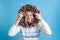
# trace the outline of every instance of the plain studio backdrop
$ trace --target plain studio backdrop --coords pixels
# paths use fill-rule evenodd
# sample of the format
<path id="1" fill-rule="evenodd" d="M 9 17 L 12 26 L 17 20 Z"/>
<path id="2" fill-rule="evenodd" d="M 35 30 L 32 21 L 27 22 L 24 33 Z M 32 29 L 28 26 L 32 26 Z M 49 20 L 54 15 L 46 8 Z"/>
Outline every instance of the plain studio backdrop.
<path id="1" fill-rule="evenodd" d="M 28 4 L 32 4 L 36 6 L 40 11 L 42 16 L 47 23 L 49 24 L 52 31 L 52 35 L 50 36 L 48 36 L 41 32 L 39 38 L 39 40 L 60 40 L 59 36 L 60 38 L 60 1 L 58 0 L 0 0 L 0 40 L 19 40 L 21 36 L 21 32 L 17 34 L 17 35 L 13 37 L 9 37 L 8 34 L 8 32 L 11 27 L 16 20 L 18 15 L 18 11 L 21 7 L 23 5 Z"/>

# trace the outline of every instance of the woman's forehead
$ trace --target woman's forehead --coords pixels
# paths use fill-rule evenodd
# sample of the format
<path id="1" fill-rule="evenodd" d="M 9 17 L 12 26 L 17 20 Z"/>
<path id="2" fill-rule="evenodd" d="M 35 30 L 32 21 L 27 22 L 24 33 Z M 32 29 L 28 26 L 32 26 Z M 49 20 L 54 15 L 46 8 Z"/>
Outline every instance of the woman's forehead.
<path id="1" fill-rule="evenodd" d="M 28 11 L 25 13 L 32 13 L 32 11 Z"/>
<path id="2" fill-rule="evenodd" d="M 28 12 L 27 10 L 26 15 L 29 14 L 33 14 L 33 12 L 29 11 Z"/>
<path id="3" fill-rule="evenodd" d="M 32 11 L 28 11 L 24 13 L 24 16 L 31 15 L 33 15 L 33 12 Z"/>

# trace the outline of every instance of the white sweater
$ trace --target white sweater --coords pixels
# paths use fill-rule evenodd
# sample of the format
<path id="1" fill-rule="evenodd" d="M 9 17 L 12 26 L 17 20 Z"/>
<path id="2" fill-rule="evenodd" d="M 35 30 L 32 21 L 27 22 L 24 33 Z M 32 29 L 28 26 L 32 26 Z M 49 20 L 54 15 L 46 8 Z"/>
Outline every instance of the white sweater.
<path id="1" fill-rule="evenodd" d="M 8 35 L 12 37 L 15 36 L 19 32 L 22 31 L 22 39 L 27 40 L 29 37 L 31 40 L 33 40 L 33 38 L 38 40 L 38 37 L 39 37 L 40 31 L 42 31 L 44 33 L 48 35 L 51 35 L 52 33 L 51 29 L 50 29 L 49 25 L 43 20 L 42 21 L 39 21 L 39 23 L 37 25 L 35 25 L 35 27 L 31 27 L 31 28 L 25 28 L 21 26 L 16 26 L 16 25 L 13 25 L 9 31 Z M 27 39 L 26 38 L 27 38 Z M 32 39 L 31 38 L 32 38 Z"/>

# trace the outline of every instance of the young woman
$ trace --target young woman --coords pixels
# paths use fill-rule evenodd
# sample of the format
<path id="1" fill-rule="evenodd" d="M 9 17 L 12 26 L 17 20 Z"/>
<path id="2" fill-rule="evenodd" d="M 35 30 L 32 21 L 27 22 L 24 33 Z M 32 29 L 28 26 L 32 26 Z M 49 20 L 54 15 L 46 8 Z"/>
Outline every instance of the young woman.
<path id="1" fill-rule="evenodd" d="M 22 6 L 22 7 L 18 12 L 18 17 L 16 21 L 13 25 L 9 31 L 8 35 L 12 37 L 16 35 L 18 32 L 22 31 L 22 36 L 20 40 L 38 40 L 38 39 L 40 32 L 41 31 L 46 34 L 49 35 L 53 34 L 52 33 L 51 30 L 49 26 L 44 20 L 41 16 L 41 15 L 38 9 L 33 5 L 30 5 L 29 4 Z"/>

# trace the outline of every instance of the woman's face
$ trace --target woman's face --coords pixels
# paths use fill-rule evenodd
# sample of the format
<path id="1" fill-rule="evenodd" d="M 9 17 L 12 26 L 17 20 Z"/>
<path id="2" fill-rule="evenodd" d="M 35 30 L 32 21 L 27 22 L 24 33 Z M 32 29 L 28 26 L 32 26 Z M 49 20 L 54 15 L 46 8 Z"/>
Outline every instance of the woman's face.
<path id="1" fill-rule="evenodd" d="M 26 16 L 25 16 L 28 22 L 30 23 L 32 21 L 33 17 L 33 15 L 31 11 L 27 11 L 26 14 Z"/>

